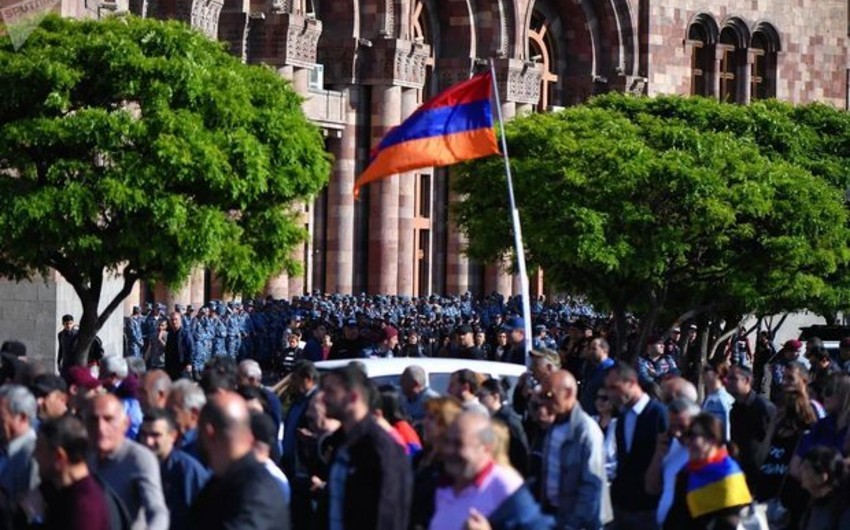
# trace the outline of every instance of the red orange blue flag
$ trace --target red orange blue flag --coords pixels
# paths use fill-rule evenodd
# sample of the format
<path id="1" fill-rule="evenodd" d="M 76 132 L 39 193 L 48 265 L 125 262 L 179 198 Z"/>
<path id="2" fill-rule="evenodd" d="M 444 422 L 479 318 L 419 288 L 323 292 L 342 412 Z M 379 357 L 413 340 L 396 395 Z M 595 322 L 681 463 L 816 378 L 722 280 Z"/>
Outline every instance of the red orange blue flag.
<path id="1" fill-rule="evenodd" d="M 691 516 L 695 518 L 724 509 L 751 504 L 752 498 L 744 474 L 739 466 L 728 454 L 725 450 L 721 450 L 714 457 L 702 462 L 689 462 L 688 467 L 688 475 L 686 500 Z"/>
<path id="2" fill-rule="evenodd" d="M 373 151 L 369 165 L 356 181 L 353 194 L 358 195 L 360 188 L 366 184 L 395 174 L 426 167 L 438 167 L 499 153 L 494 131 L 490 99 L 492 83 L 491 73 L 487 72 L 453 86 L 426 102 L 401 124 L 388 132 Z"/>

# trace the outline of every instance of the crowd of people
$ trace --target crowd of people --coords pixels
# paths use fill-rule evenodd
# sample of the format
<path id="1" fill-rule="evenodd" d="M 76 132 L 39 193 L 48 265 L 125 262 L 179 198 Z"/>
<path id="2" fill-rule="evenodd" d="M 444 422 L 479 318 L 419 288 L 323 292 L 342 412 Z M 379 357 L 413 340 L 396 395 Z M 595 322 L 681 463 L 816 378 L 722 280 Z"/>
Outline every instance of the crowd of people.
<path id="1" fill-rule="evenodd" d="M 281 336 L 270 338 L 267 353 L 258 352 L 256 335 L 243 334 L 238 349 L 226 344 L 198 360 L 196 333 L 202 317 L 159 310 L 139 349 L 103 353 L 90 367 L 61 363 L 56 374 L 29 362 L 19 342 L 0 347 L 0 419 L 3 449 L 0 459 L 0 527 L 84 529 L 253 528 L 310 530 L 407 529 L 735 529 L 739 528 L 850 529 L 850 483 L 845 458 L 850 452 L 850 339 L 833 356 L 819 340 L 789 341 L 767 355 L 740 333 L 693 375 L 687 354 L 692 328 L 649 338 L 634 361 L 616 358 L 592 310 L 574 302 L 537 303 L 534 342 L 525 374 L 516 381 L 490 379 L 468 368 L 453 373 L 443 395 L 430 388 L 427 371 L 412 358 L 395 384 L 378 387 L 367 376 L 362 358 L 443 356 L 523 362 L 527 355 L 514 300 L 501 301 L 494 296 L 464 314 L 464 296 L 446 305 L 426 302 L 433 314 L 427 319 L 384 311 L 417 302 L 390 298 L 370 315 L 368 300 L 349 313 L 315 313 L 316 298 L 261 305 L 266 323 L 279 316 Z M 437 347 L 408 349 L 394 337 L 438 333 Z M 66 361 L 71 357 L 75 327 L 69 314 L 58 339 Z M 224 305 L 224 318 L 251 320 L 256 309 Z M 347 358 L 350 363 L 320 373 L 315 361 Z"/>

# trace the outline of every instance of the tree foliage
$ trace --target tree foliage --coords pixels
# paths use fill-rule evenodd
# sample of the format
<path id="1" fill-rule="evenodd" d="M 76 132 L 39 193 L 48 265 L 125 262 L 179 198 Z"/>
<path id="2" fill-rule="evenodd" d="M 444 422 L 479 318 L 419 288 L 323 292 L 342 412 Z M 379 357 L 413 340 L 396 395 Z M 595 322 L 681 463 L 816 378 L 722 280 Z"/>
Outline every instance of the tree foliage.
<path id="1" fill-rule="evenodd" d="M 133 17 L 84 22 L 48 17 L 16 53 L 8 38 L 0 39 L 0 85 L 5 88 L 0 104 L 0 194 L 5 200 L 0 213 L 0 274 L 21 280 L 56 268 L 73 286 L 83 302 L 80 334 L 89 341 L 139 278 L 177 286 L 201 263 L 214 268 L 228 290 L 257 291 L 271 274 L 296 267 L 290 258 L 292 248 L 304 238 L 304 230 L 290 206 L 319 192 L 331 170 L 319 131 L 302 114 L 299 95 L 270 68 L 244 65 L 221 46 L 180 23 L 138 19 Z M 123 270 L 124 290 L 99 314 L 98 307 L 105 271 Z"/>
<path id="2" fill-rule="evenodd" d="M 663 314 L 669 317 L 697 308 L 722 315 L 802 309 L 837 297 L 830 278 L 848 264 L 848 218 L 844 203 L 848 149 L 850 123 L 845 114 L 816 105 L 796 108 L 772 101 L 747 107 L 679 97 L 641 98 L 611 94 L 556 114 L 538 114 L 512 121 L 505 126 L 528 261 L 544 269 L 557 288 L 586 294 L 596 303 L 622 316 L 628 310 L 642 315 L 648 328 Z M 506 194 L 488 192 L 504 185 L 503 168 L 499 159 L 483 159 L 466 165 L 454 185 L 462 198 L 457 210 L 461 229 L 468 235 L 470 255 L 486 261 L 498 260 L 513 251 Z"/>

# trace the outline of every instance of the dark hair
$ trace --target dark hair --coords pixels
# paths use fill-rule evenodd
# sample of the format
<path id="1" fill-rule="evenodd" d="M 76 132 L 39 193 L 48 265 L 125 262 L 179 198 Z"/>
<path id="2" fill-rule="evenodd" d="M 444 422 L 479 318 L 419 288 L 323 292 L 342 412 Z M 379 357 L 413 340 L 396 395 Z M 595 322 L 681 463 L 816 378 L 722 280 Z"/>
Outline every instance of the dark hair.
<path id="1" fill-rule="evenodd" d="M 816 474 L 825 474 L 827 477 L 826 485 L 831 488 L 835 488 L 840 486 L 844 482 L 848 475 L 848 471 L 841 454 L 834 447 L 820 446 L 815 446 L 808 450 L 803 457 L 802 461 L 808 463 Z"/>
<path id="2" fill-rule="evenodd" d="M 323 378 L 334 378 L 338 379 L 343 388 L 347 391 L 351 391 L 356 389 L 361 390 L 364 395 L 364 399 L 371 405 L 373 404 L 369 395 L 369 381 L 362 369 L 353 363 L 348 365 L 334 369 L 324 374 Z"/>
<path id="3" fill-rule="evenodd" d="M 606 378 L 612 374 L 620 381 L 638 380 L 638 374 L 634 367 L 629 364 L 622 361 L 618 361 L 606 370 Z"/>
<path id="4" fill-rule="evenodd" d="M 313 381 L 318 381 L 319 377 L 319 373 L 314 364 L 308 360 L 300 360 L 295 365 L 293 369 L 292 376 L 295 380 L 300 381 L 300 380 L 309 379 Z"/>
<path id="5" fill-rule="evenodd" d="M 380 408 L 385 419 L 392 425 L 400 421 L 408 421 L 408 419 L 401 409 L 399 393 L 395 388 L 390 388 L 382 387 L 379 393 L 376 392 L 380 399 Z"/>
<path id="6" fill-rule="evenodd" d="M 745 377 L 751 381 L 753 380 L 754 376 L 752 369 L 744 365 L 738 364 L 729 369 L 731 370 L 733 368 L 738 371 L 742 373 Z"/>
<path id="7" fill-rule="evenodd" d="M 220 390 L 224 390 L 235 391 L 237 387 L 237 364 L 234 360 L 224 356 L 220 356 L 214 358 L 208 362 L 203 371 L 201 376 L 200 385 L 204 392 L 208 394 L 214 393 Z"/>
<path id="8" fill-rule="evenodd" d="M 499 380 L 495 378 L 490 378 L 481 383 L 480 390 L 481 390 L 495 396 L 498 396 L 499 400 L 502 401 L 506 394 L 503 383 Z"/>
<path id="9" fill-rule="evenodd" d="M 85 462 L 88 455 L 89 441 L 86 429 L 81 420 L 74 416 L 67 415 L 56 418 L 45 420 L 40 424 L 39 433 L 52 449 L 62 448 L 66 453 L 70 462 L 74 464 Z"/>
<path id="10" fill-rule="evenodd" d="M 722 421 L 717 417 L 710 413 L 702 412 L 694 417 L 691 422 L 689 429 L 690 434 L 696 433 L 720 446 L 724 445 L 725 434 Z"/>
<path id="11" fill-rule="evenodd" d="M 178 426 L 175 417 L 171 410 L 160 408 L 152 408 L 144 415 L 143 422 L 153 422 L 161 420 L 166 422 L 169 431 L 174 432 L 178 430 Z"/>
<path id="12" fill-rule="evenodd" d="M 8 353 L 13 355 L 17 357 L 25 357 L 27 353 L 27 349 L 25 345 L 20 341 L 10 340 L 2 343 L 2 346 L 0 346 L 0 352 Z"/>
<path id="13" fill-rule="evenodd" d="M 454 378 L 456 375 L 458 383 L 462 385 L 465 384 L 469 386 L 469 391 L 474 394 L 476 393 L 479 387 L 478 376 L 475 372 L 469 369 L 460 369 L 462 370 L 455 371 L 452 375 Z"/>

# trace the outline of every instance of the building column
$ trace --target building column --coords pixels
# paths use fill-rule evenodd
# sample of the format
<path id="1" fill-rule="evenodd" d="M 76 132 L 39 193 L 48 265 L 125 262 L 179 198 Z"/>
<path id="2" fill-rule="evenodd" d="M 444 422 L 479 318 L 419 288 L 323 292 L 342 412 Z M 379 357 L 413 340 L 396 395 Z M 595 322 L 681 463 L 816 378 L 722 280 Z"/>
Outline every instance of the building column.
<path id="1" fill-rule="evenodd" d="M 198 267 L 193 270 L 190 280 L 191 286 L 190 303 L 194 305 L 197 308 L 201 306 L 205 303 L 205 269 L 202 267 Z"/>
<path id="2" fill-rule="evenodd" d="M 449 214 L 447 246 L 447 259 L 446 292 L 442 294 L 459 294 L 467 292 L 470 286 L 469 275 L 470 262 L 468 257 L 465 253 L 467 242 L 466 236 L 456 227 L 454 216 L 451 212 L 452 205 L 456 203 L 458 199 L 456 192 L 450 190 L 449 195 Z M 449 172 L 449 180 L 451 180 L 451 169 Z"/>
<path id="3" fill-rule="evenodd" d="M 399 233 L 398 240 L 398 285 L 396 294 L 409 296 L 413 294 L 414 267 L 416 263 L 414 256 L 415 243 L 414 238 L 414 226 L 416 186 L 416 177 L 414 171 L 402 174 L 398 176 L 399 188 L 398 215 L 399 220 L 398 229 Z M 402 119 L 405 119 L 415 111 L 418 103 L 418 89 L 406 88 L 402 90 Z"/>
<path id="4" fill-rule="evenodd" d="M 399 248 L 399 176 L 393 175 L 369 184 L 371 206 L 369 216 L 369 234 L 368 273 L 367 284 L 369 292 L 373 294 L 394 294 L 398 292 Z M 372 89 L 372 146 L 374 147 L 389 130 L 401 122 L 401 108 L 402 90 L 400 86 L 374 85 Z"/>
<path id="5" fill-rule="evenodd" d="M 134 284 L 131 291 L 127 297 L 123 300 L 123 306 L 124 316 L 131 315 L 134 306 L 141 306 L 141 282 L 137 280 Z"/>
<path id="6" fill-rule="evenodd" d="M 329 140 L 329 146 L 334 157 L 332 174 L 328 186 L 326 264 L 326 276 L 325 291 L 346 294 L 353 294 L 354 260 L 354 198 L 352 192 L 356 175 L 356 146 L 357 104 L 359 100 L 358 87 L 347 87 L 341 90 L 347 94 L 346 123 L 341 138 Z"/>
<path id="7" fill-rule="evenodd" d="M 282 273 L 268 280 L 265 287 L 264 292 L 264 296 L 272 296 L 275 300 L 289 299 L 289 277 L 284 271 Z"/>

